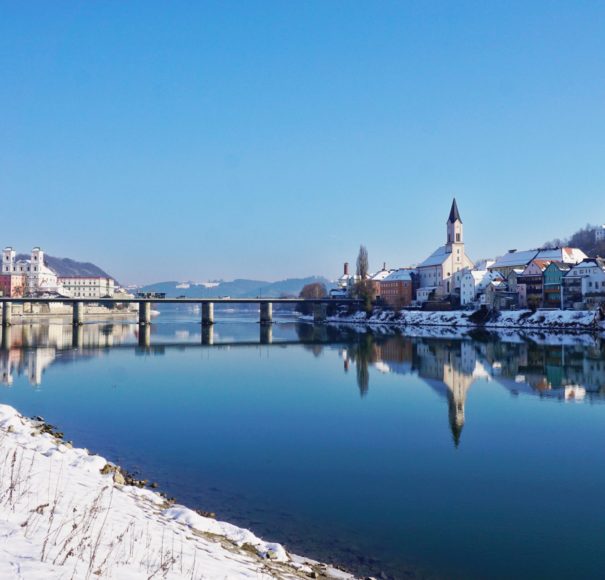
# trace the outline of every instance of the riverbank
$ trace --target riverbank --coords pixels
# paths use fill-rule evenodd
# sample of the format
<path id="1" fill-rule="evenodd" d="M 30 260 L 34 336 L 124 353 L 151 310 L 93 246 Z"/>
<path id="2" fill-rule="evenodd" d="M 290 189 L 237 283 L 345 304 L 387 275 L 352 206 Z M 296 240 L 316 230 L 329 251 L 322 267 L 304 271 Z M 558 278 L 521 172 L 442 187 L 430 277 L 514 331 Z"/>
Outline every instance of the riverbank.
<path id="1" fill-rule="evenodd" d="M 599 315 L 598 311 L 578 311 L 544 310 L 533 311 L 525 310 L 494 312 L 484 318 L 471 311 L 451 311 L 439 312 L 417 311 L 397 311 L 376 309 L 371 313 L 360 312 L 331 316 L 326 319 L 327 323 L 381 325 L 407 327 L 420 327 L 424 326 L 456 328 L 517 329 L 525 329 L 559 331 L 605 332 L 605 322 Z M 303 317 L 302 320 L 312 320 L 312 317 Z"/>
<path id="2" fill-rule="evenodd" d="M 117 467 L 84 449 L 74 448 L 42 421 L 24 418 L 12 407 L 0 404 L 0 578 L 7 578 L 153 578 L 277 578 L 281 579 L 319 577 L 347 579 L 352 576 L 335 568 L 290 554 L 281 544 L 263 541 L 248 530 L 209 517 L 172 502 L 159 493 L 137 486 Z"/>

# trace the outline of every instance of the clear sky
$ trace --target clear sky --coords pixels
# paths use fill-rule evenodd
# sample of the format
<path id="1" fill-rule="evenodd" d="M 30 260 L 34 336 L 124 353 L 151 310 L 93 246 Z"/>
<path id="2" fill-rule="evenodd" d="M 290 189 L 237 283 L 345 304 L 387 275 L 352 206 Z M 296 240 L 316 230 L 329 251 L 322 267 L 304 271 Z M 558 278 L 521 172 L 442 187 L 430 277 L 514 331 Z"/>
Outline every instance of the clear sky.
<path id="1" fill-rule="evenodd" d="M 566 236 L 587 223 L 605 223 L 605 4 L 601 2 L 299 1 L 143 2 L 0 1 L 0 187 L 2 244 L 27 252 L 37 244 L 51 254 L 96 262 L 124 282 L 251 277 L 270 280 L 315 274 L 337 277 L 345 260 L 354 261 L 360 243 L 367 244 L 371 266 L 403 266 L 419 261 L 445 241 L 445 223 L 454 194 L 464 222 L 468 253 L 474 258 L 493 256 L 512 248 L 534 247 L 551 238 Z"/>

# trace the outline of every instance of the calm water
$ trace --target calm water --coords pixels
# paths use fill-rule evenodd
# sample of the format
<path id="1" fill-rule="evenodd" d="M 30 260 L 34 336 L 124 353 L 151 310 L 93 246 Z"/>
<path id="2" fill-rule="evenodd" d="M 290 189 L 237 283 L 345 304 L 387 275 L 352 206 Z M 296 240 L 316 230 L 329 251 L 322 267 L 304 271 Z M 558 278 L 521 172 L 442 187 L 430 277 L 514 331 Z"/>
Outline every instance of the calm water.
<path id="1" fill-rule="evenodd" d="M 360 574 L 382 572 L 389 577 L 501 578 L 600 577 L 605 563 L 602 541 L 605 536 L 605 405 L 605 346 L 598 337 L 536 336 L 416 338 L 385 331 L 365 332 L 281 322 L 267 331 L 243 315 L 228 314 L 204 336 L 193 314 L 166 312 L 157 318 L 149 336 L 139 336 L 136 324 L 87 324 L 74 337 L 71 326 L 54 323 L 16 325 L 2 337 L 0 399 L 29 415 L 42 415 L 78 446 L 85 446 L 158 483 L 164 491 L 192 507 L 216 512 L 218 517 L 250 528 L 268 539 L 281 541 L 292 551 L 344 564 Z"/>

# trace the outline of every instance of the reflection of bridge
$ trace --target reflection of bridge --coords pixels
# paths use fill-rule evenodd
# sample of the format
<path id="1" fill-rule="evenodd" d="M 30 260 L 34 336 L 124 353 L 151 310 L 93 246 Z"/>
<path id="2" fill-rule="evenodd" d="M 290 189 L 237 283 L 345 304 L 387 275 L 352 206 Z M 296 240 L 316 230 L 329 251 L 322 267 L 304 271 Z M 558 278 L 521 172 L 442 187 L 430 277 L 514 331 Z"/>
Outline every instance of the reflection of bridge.
<path id="1" fill-rule="evenodd" d="M 214 305 L 255 304 L 260 305 L 260 322 L 266 324 L 272 323 L 273 315 L 273 304 L 294 305 L 307 304 L 312 306 L 314 320 L 318 322 L 326 319 L 328 305 L 334 306 L 347 305 L 352 306 L 362 304 L 359 300 L 347 298 L 319 298 L 315 299 L 293 298 L 135 298 L 125 299 L 103 298 L 22 298 L 0 297 L 0 304 L 2 304 L 2 325 L 6 327 L 12 323 L 12 305 L 17 304 L 71 304 L 73 325 L 81 325 L 85 316 L 84 305 L 96 305 L 109 306 L 138 304 L 138 316 L 140 325 L 149 325 L 151 321 L 151 304 L 178 304 L 201 305 L 202 314 L 201 321 L 203 325 L 208 326 L 214 324 Z"/>

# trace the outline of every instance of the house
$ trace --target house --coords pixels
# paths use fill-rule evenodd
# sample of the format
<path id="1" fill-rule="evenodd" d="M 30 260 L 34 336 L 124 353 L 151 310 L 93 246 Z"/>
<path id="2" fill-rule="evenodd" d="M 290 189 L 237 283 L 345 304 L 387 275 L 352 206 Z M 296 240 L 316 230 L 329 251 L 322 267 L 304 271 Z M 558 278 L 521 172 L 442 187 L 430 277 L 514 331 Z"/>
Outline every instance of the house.
<path id="1" fill-rule="evenodd" d="M 460 302 L 461 306 L 466 306 L 475 303 L 490 282 L 501 278 L 500 274 L 496 272 L 490 272 L 485 269 L 483 270 L 466 270 L 461 277 L 460 286 Z"/>
<path id="2" fill-rule="evenodd" d="M 410 305 L 414 297 L 414 270 L 401 268 L 392 272 L 380 282 L 380 296 L 383 302 L 390 307 L 396 309 L 400 309 Z"/>
<path id="3" fill-rule="evenodd" d="M 456 273 L 466 268 L 471 269 L 475 266 L 466 254 L 463 233 L 463 224 L 454 198 L 446 225 L 446 244 L 438 248 L 416 268 L 418 277 L 418 290 L 421 291 L 417 297 L 420 302 L 427 294 L 436 298 L 444 298 L 453 293 L 455 287 L 454 278 Z"/>
<path id="4" fill-rule="evenodd" d="M 605 224 L 600 226 L 599 226 L 595 229 L 594 234 L 595 232 L 595 242 L 599 243 L 600 242 L 605 241 Z"/>
<path id="5" fill-rule="evenodd" d="M 561 291 L 565 274 L 570 271 L 571 265 L 553 261 L 545 269 L 543 273 L 543 306 L 549 308 L 561 308 L 562 303 L 561 296 Z"/>
<path id="6" fill-rule="evenodd" d="M 62 288 L 62 295 L 74 298 L 101 298 L 114 296 L 115 290 L 115 283 L 113 279 L 99 276 L 81 277 L 83 276 L 75 276 L 71 277 L 59 277 L 59 282 Z"/>
<path id="7" fill-rule="evenodd" d="M 508 277 L 511 271 L 518 269 L 524 269 L 535 259 L 561 262 L 572 265 L 580 262 L 587 257 L 583 251 L 577 248 L 565 247 L 564 248 L 540 249 L 529 250 L 523 251 L 511 250 L 506 254 L 496 259 L 494 263 L 487 267 L 488 270 L 500 272 L 504 277 Z"/>
<path id="8" fill-rule="evenodd" d="M 601 258 L 587 258 L 580 263 L 572 267 L 563 278 L 562 297 L 563 308 L 573 308 L 580 304 L 585 307 L 593 307 L 605 303 L 605 260 Z"/>
<path id="9" fill-rule="evenodd" d="M 4 297 L 22 297 L 25 295 L 27 284 L 27 279 L 25 275 L 21 274 L 0 274 L 0 295 Z"/>
<path id="10" fill-rule="evenodd" d="M 370 276 L 370 282 L 372 286 L 373 292 L 376 298 L 381 298 L 381 282 L 387 278 L 394 270 L 387 270 L 385 262 L 382 269 L 374 274 Z"/>
<path id="11" fill-rule="evenodd" d="M 526 289 L 526 293 L 527 307 L 535 309 L 541 307 L 543 302 L 543 295 L 544 271 L 551 262 L 547 260 L 537 259 L 533 259 L 526 267 L 521 274 L 517 276 L 517 285 L 524 284 Z"/>

